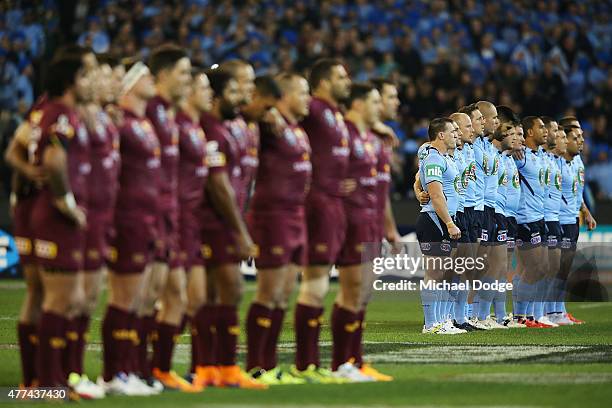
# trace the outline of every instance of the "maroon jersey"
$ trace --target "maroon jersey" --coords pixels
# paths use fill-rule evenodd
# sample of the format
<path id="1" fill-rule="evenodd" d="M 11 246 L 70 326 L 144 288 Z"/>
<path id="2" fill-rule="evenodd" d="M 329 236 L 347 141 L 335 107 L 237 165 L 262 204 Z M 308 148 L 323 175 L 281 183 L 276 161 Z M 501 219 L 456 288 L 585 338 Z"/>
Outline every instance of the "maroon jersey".
<path id="1" fill-rule="evenodd" d="M 286 210 L 294 211 L 303 207 L 307 191 L 311 180 L 312 166 L 310 160 L 310 145 L 305 131 L 298 125 L 287 124 L 281 135 L 277 136 L 264 124 L 260 126 L 262 134 L 260 153 L 260 162 L 256 180 L 256 188 L 250 208 L 255 211 Z"/>
<path id="2" fill-rule="evenodd" d="M 377 210 L 377 158 L 374 143 L 375 136 L 369 131 L 360 132 L 354 123 L 347 121 L 346 123 L 350 137 L 350 159 L 348 169 L 348 178 L 355 179 L 357 183 L 356 189 L 345 198 L 345 203 L 353 208 Z"/>
<path id="3" fill-rule="evenodd" d="M 139 117 L 127 109 L 123 109 L 124 121 L 120 129 L 120 142 L 121 168 L 119 178 L 119 188 L 115 213 L 119 215 L 150 216 L 157 216 L 159 209 L 158 203 L 160 198 L 159 191 L 161 172 L 160 145 L 152 126 L 146 118 Z"/>
<path id="4" fill-rule="evenodd" d="M 26 117 L 31 129 L 27 142 L 27 159 L 31 164 L 35 164 L 35 153 L 38 147 L 41 134 L 40 123 L 43 116 L 44 108 L 49 101 L 45 94 L 37 100 L 28 113 Z M 25 176 L 18 172 L 14 172 L 13 181 L 13 190 L 20 200 L 30 197 L 34 197 L 40 186 L 36 186 L 32 181 L 27 179 Z"/>
<path id="5" fill-rule="evenodd" d="M 248 123 L 246 133 L 246 151 L 241 161 L 242 171 L 247 193 L 249 192 L 249 188 L 254 180 L 255 180 L 259 163 L 260 130 L 258 125 L 254 123 Z"/>
<path id="6" fill-rule="evenodd" d="M 374 137 L 374 144 L 377 157 L 377 206 L 379 219 L 381 228 L 384 221 L 385 207 L 390 188 L 391 178 L 390 163 L 392 155 L 392 148 L 384 144 L 379 137 Z"/>
<path id="7" fill-rule="evenodd" d="M 161 164 L 162 168 L 160 184 L 160 208 L 166 211 L 174 212 L 178 211 L 178 180 L 179 158 L 179 132 L 170 103 L 158 95 L 148 102 L 146 110 L 146 116 L 152 125 L 159 142 L 161 153 Z"/>
<path id="8" fill-rule="evenodd" d="M 201 118 L 201 125 L 206 135 L 207 139 L 206 149 L 208 169 L 210 175 L 221 172 L 226 172 L 238 200 L 238 192 L 242 190 L 243 184 L 241 165 L 241 148 L 224 123 L 220 121 L 208 113 L 204 113 Z M 217 214 L 205 194 L 203 202 L 203 225 L 207 227 L 210 226 L 222 226 L 223 222 Z"/>
<path id="9" fill-rule="evenodd" d="M 90 184 L 96 188 L 90 189 L 88 207 L 90 211 L 105 212 L 111 211 L 114 207 L 117 193 L 118 183 L 118 175 L 120 166 L 119 141 L 119 133 L 111 119 L 104 110 L 100 110 L 96 115 L 95 129 L 88 129 L 90 140 L 90 157 L 91 165 Z"/>
<path id="10" fill-rule="evenodd" d="M 247 199 L 250 180 L 247 179 L 252 176 L 250 167 L 247 163 L 249 162 L 248 154 L 249 144 L 249 128 L 245 120 L 240 116 L 232 120 L 225 121 L 224 124 L 227 128 L 234 139 L 239 152 L 239 161 L 241 169 L 241 183 L 240 188 L 235 189 L 237 199 L 240 210 L 244 209 Z"/>
<path id="11" fill-rule="evenodd" d="M 76 111 L 57 101 L 50 101 L 45 104 L 39 126 L 40 130 L 40 139 L 35 154 L 35 163 L 40 165 L 46 148 L 52 144 L 63 147 L 66 151 L 68 180 L 70 188 L 78 205 L 87 208 L 88 192 L 88 177 L 91 171 L 91 167 L 89 155 L 90 145 L 87 130 L 80 120 Z M 52 200 L 52 195 L 48 186 L 44 186 L 42 190 L 43 194 L 39 196 L 46 200 Z"/>
<path id="12" fill-rule="evenodd" d="M 180 139 L 179 143 L 181 159 L 179 165 L 179 203 L 182 210 L 194 210 L 200 207 L 203 195 L 205 181 L 208 174 L 208 169 L 206 165 L 206 140 L 205 135 L 198 121 L 193 121 L 188 115 L 183 112 L 177 112 L 176 122 L 179 128 Z"/>
<path id="13" fill-rule="evenodd" d="M 340 186 L 341 181 L 346 178 L 349 160 L 349 137 L 347 129 L 340 111 L 322 99 L 312 97 L 309 114 L 301 124 L 308 136 L 312 150 L 312 163 L 313 167 L 312 182 L 312 190 L 319 190 L 333 196 L 341 197 Z"/>

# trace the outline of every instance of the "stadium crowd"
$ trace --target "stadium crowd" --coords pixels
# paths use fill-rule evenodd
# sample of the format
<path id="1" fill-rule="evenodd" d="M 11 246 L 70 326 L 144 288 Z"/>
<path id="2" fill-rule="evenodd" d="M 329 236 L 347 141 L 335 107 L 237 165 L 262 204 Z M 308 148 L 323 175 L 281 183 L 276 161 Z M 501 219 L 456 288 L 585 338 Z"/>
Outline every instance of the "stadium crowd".
<path id="1" fill-rule="evenodd" d="M 612 119 L 612 27 L 609 2 L 593 1 L 447 1 L 367 0 L 297 1 L 221 1 L 199 0 L 177 1 L 136 1 L 114 0 L 61 2 L 47 1 L 0 2 L 0 62 L 2 77 L 0 108 L 3 113 L 3 135 L 12 134 L 16 123 L 30 107 L 40 90 L 41 76 L 40 63 L 51 56 L 59 45 L 74 39 L 100 53 L 146 57 L 154 47 L 171 40 L 186 48 L 194 65 L 207 66 L 233 58 L 240 58 L 253 64 L 257 74 L 293 70 L 302 71 L 318 58 L 328 56 L 343 58 L 353 78 L 360 81 L 379 76 L 390 77 L 399 86 L 402 109 L 397 121 L 390 123 L 403 142 L 393 163 L 394 189 L 398 198 L 409 194 L 416 168 L 415 155 L 417 148 L 426 138 L 427 121 L 432 113 L 449 114 L 470 100 L 490 99 L 511 107 L 520 114 L 538 108 L 540 113 L 555 117 L 565 114 L 575 114 L 583 123 L 586 141 L 585 160 L 590 163 L 601 162 L 595 174 L 604 174 L 609 168 L 609 157 L 612 140 L 608 124 Z M 590 180 L 603 197 L 612 195 L 612 188 L 599 178 Z"/>

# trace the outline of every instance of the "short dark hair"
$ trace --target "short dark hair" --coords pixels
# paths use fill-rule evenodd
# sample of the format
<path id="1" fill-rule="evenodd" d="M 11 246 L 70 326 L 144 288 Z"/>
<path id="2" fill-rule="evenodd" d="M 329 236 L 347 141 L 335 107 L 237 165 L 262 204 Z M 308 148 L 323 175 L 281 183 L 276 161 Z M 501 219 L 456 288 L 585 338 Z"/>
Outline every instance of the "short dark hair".
<path id="1" fill-rule="evenodd" d="M 173 68 L 180 59 L 187 57 L 187 53 L 184 49 L 173 44 L 165 44 L 154 49 L 149 59 L 149 63 L 148 65 L 153 75 L 156 76 L 163 70 Z"/>
<path id="2" fill-rule="evenodd" d="M 316 61 L 310 70 L 309 79 L 309 84 L 313 90 L 317 88 L 322 80 L 330 79 L 333 67 L 344 64 L 338 59 L 330 58 L 323 58 Z"/>
<path id="3" fill-rule="evenodd" d="M 219 68 L 229 73 L 230 75 L 235 76 L 239 68 L 250 65 L 249 63 L 243 60 L 239 59 L 230 59 L 220 64 Z"/>
<path id="4" fill-rule="evenodd" d="M 549 116 L 543 116 L 539 118 L 544 122 L 544 123 L 547 127 L 548 126 L 553 122 L 556 122 L 556 120 Z"/>
<path id="5" fill-rule="evenodd" d="M 373 84 L 367 82 L 365 83 L 352 83 L 349 96 L 347 100 L 347 106 L 350 108 L 355 100 L 365 100 L 372 91 L 377 90 Z"/>
<path id="6" fill-rule="evenodd" d="M 109 53 L 104 53 L 102 54 L 98 54 L 97 57 L 99 64 L 104 65 L 104 64 L 108 65 L 112 68 L 113 68 L 121 64 L 121 63 L 120 59 L 114 56 Z"/>
<path id="7" fill-rule="evenodd" d="M 377 78 L 372 78 L 370 81 L 378 91 L 382 94 L 384 89 L 385 85 L 396 87 L 395 83 L 389 79 L 380 77 L 375 77 Z"/>
<path id="8" fill-rule="evenodd" d="M 54 58 L 49 67 L 47 72 L 45 88 L 50 98 L 62 96 L 66 91 L 68 89 L 75 84 L 77 74 L 83 67 L 81 55 L 73 54 L 65 54 L 58 57 Z"/>
<path id="9" fill-rule="evenodd" d="M 230 81 L 230 80 L 234 79 L 228 72 L 218 68 L 216 69 L 209 69 L 203 72 L 207 75 L 209 80 L 211 88 L 213 91 L 215 97 L 220 97 Z"/>
<path id="10" fill-rule="evenodd" d="M 275 99 L 279 99 L 283 96 L 281 90 L 276 80 L 272 76 L 268 75 L 264 75 L 256 77 L 254 82 L 256 91 L 260 96 L 266 97 L 270 97 Z"/>
<path id="11" fill-rule="evenodd" d="M 579 121 L 578 120 L 575 116 L 565 116 L 558 121 L 559 125 L 563 127 L 566 132 L 571 131 L 572 127 L 571 125 L 570 127 L 571 122 L 575 121 Z"/>
<path id="12" fill-rule="evenodd" d="M 500 121 L 500 123 L 504 123 L 508 122 L 514 125 L 515 125 L 521 122 L 517 114 L 509 107 L 504 105 L 501 105 L 496 107 L 498 113 L 498 117 Z"/>
<path id="13" fill-rule="evenodd" d="M 465 106 L 459 109 L 459 112 L 462 113 L 466 114 L 472 118 L 472 113 L 477 110 L 479 110 L 476 104 L 477 103 L 472 103 L 472 104 Z"/>
<path id="14" fill-rule="evenodd" d="M 290 72 L 282 72 L 276 75 L 274 78 L 280 89 L 282 94 L 286 93 L 291 83 L 295 80 L 299 78 L 305 78 L 300 74 L 288 71 Z"/>
<path id="15" fill-rule="evenodd" d="M 527 116 L 523 118 L 521 123 L 526 134 L 529 129 L 532 129 L 535 125 L 536 121 L 540 119 L 540 117 L 536 116 Z"/>
<path id="16" fill-rule="evenodd" d="M 445 129 L 447 124 L 451 124 L 451 126 L 453 122 L 450 118 L 444 117 L 440 118 L 436 118 L 430 121 L 428 128 L 428 137 L 430 141 L 435 141 L 439 132 L 443 132 Z"/>

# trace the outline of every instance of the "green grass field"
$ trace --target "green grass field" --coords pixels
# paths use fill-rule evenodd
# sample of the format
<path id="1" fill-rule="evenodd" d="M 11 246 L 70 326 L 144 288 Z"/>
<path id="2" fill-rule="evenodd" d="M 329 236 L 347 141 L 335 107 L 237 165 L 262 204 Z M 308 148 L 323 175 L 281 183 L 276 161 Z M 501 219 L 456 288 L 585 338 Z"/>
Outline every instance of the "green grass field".
<path id="1" fill-rule="evenodd" d="M 128 398 L 114 397 L 85 404 L 94 407 L 119 407 L 140 405 L 150 407 L 270 406 L 330 406 L 469 406 L 590 407 L 609 406 L 612 399 L 612 303 L 572 303 L 569 308 L 576 316 L 587 321 L 586 325 L 548 329 L 518 329 L 506 331 L 481 332 L 455 336 L 420 335 L 421 321 L 420 304 L 415 293 L 398 293 L 376 293 L 368 312 L 365 339 L 366 358 L 381 371 L 395 376 L 395 382 L 361 384 L 278 386 L 265 391 L 226 389 L 208 389 L 198 395 L 168 392 L 156 397 Z M 24 287 L 22 282 L 0 281 L 0 387 L 15 387 L 21 379 L 15 327 Z M 101 306 L 93 320 L 92 340 L 87 353 L 86 370 L 91 378 L 96 378 L 101 368 L 100 341 Z M 289 312 L 281 338 L 280 358 L 283 365 L 291 364 L 293 357 L 292 311 Z M 177 372 L 184 373 L 190 358 L 190 348 L 184 335 L 175 352 L 174 365 Z M 322 331 L 322 354 L 325 363 L 329 362 L 330 334 L 327 325 Z M 248 283 L 241 318 L 253 293 L 253 284 Z M 23 406 L 24 403 L 3 403 L 0 397 L 0 406 Z M 239 359 L 244 360 L 244 348 Z"/>

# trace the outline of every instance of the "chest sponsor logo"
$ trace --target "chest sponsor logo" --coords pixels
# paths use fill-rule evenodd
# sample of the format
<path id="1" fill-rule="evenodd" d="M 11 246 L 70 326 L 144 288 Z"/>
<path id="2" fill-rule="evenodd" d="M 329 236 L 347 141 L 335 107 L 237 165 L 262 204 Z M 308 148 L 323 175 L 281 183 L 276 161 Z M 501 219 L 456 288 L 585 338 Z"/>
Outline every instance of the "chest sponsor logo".
<path id="1" fill-rule="evenodd" d="M 324 119 L 329 127 L 334 127 L 336 126 L 336 122 L 335 117 L 332 111 L 328 109 L 326 109 L 323 113 Z"/>
<path id="2" fill-rule="evenodd" d="M 560 172 L 558 172 L 555 174 L 555 178 L 554 182 L 555 188 L 559 191 L 561 191 L 562 181 L 562 176 Z"/>
<path id="3" fill-rule="evenodd" d="M 540 168 L 539 173 L 538 171 L 538 176 L 539 182 L 541 186 L 544 186 L 546 181 L 545 178 L 545 173 L 544 169 Z"/>
<path id="4" fill-rule="evenodd" d="M 578 181 L 581 186 L 583 186 L 585 182 L 585 173 L 584 168 L 581 167 L 578 171 Z"/>
<path id="5" fill-rule="evenodd" d="M 430 164 L 432 165 L 427 165 L 425 170 L 426 176 L 427 177 L 441 178 L 443 174 L 443 170 L 442 166 L 435 164 Z"/>
<path id="6" fill-rule="evenodd" d="M 518 169 L 514 174 L 512 180 L 512 186 L 516 189 L 518 189 L 520 186 L 520 179 Z"/>

